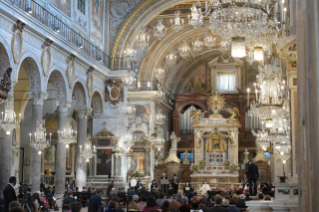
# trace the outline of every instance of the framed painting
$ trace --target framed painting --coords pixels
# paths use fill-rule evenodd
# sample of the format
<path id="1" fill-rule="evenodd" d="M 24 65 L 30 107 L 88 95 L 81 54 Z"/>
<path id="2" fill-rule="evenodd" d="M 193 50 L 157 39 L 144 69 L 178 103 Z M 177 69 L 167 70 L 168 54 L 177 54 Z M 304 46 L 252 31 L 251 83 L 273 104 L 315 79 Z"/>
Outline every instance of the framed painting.
<path id="1" fill-rule="evenodd" d="M 110 175 L 112 175 L 112 148 L 98 148 L 96 149 L 95 160 L 95 171 L 94 175 L 96 176 L 107 177 Z"/>

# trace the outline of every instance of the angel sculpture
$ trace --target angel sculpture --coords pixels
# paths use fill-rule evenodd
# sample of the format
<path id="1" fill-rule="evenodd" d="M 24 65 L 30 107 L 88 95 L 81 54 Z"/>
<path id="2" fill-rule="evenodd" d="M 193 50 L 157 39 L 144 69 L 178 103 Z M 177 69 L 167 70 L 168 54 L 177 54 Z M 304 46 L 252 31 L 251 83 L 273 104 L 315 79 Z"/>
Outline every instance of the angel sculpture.
<path id="1" fill-rule="evenodd" d="M 194 121 L 193 120 L 192 124 L 197 124 L 201 122 L 202 121 L 202 117 L 199 117 L 202 115 L 206 113 L 208 111 L 202 112 L 202 110 L 197 110 L 197 111 L 193 109 L 190 113 L 190 117 L 192 117 Z"/>
<path id="2" fill-rule="evenodd" d="M 240 115 L 238 109 L 236 108 L 232 108 L 234 109 L 227 108 L 226 111 L 232 115 L 228 118 L 228 122 L 234 122 L 232 123 L 240 124 L 238 120 L 238 116 Z"/>

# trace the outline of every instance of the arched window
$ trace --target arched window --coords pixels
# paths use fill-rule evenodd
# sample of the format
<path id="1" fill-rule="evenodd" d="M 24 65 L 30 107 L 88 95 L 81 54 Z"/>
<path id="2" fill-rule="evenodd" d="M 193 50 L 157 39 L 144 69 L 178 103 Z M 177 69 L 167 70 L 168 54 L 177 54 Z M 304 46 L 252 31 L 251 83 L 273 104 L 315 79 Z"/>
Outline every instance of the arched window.
<path id="1" fill-rule="evenodd" d="M 180 114 L 180 134 L 193 134 L 194 132 L 194 130 L 191 124 L 193 122 L 193 118 L 190 118 L 190 114 L 192 110 L 196 110 L 201 109 L 201 108 L 195 105 L 189 105 L 185 107 L 184 107 Z M 204 115 L 204 114 L 202 114 L 201 116 L 203 119 Z"/>

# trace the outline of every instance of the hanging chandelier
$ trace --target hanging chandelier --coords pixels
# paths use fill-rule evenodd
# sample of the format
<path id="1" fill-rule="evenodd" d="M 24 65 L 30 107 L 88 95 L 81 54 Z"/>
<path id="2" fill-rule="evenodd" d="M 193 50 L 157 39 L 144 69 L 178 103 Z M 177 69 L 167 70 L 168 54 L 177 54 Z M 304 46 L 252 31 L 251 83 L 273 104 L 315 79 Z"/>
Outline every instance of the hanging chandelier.
<path id="1" fill-rule="evenodd" d="M 132 48 L 127 48 L 124 52 L 124 57 L 130 62 L 135 61 L 136 54 L 137 52 Z"/>
<path id="2" fill-rule="evenodd" d="M 245 38 L 243 37 L 233 37 L 232 40 L 232 46 L 231 53 L 232 57 L 237 58 L 241 58 L 246 56 L 245 43 Z"/>
<path id="3" fill-rule="evenodd" d="M 183 42 L 181 46 L 178 48 L 179 52 L 179 55 L 185 60 L 189 58 L 189 52 L 190 48 L 187 42 L 185 42 L 187 41 Z"/>
<path id="4" fill-rule="evenodd" d="M 216 46 L 215 41 L 216 43 L 216 39 L 214 37 L 210 36 L 206 36 L 204 39 L 204 43 L 206 47 L 207 46 L 209 48 L 215 47 Z"/>
<path id="5" fill-rule="evenodd" d="M 249 48 L 246 56 L 246 60 L 251 66 L 255 60 L 254 57 L 254 51 L 250 48 Z"/>
<path id="6" fill-rule="evenodd" d="M 165 70 L 162 68 L 157 68 L 155 71 L 155 77 L 156 77 L 158 81 L 160 81 L 164 78 L 165 74 Z"/>
<path id="7" fill-rule="evenodd" d="M 153 147 L 155 148 L 159 151 L 163 148 L 164 144 L 164 139 L 159 136 L 155 133 L 152 135 Z"/>
<path id="8" fill-rule="evenodd" d="M 264 55 L 263 48 L 261 47 L 255 47 L 254 50 L 254 60 L 259 61 L 263 61 L 264 59 Z"/>
<path id="9" fill-rule="evenodd" d="M 168 66 L 172 66 L 176 64 L 176 60 L 177 56 L 175 54 L 171 53 L 170 54 L 166 56 L 166 63 Z"/>
<path id="10" fill-rule="evenodd" d="M 93 144 L 93 149 L 92 147 L 92 143 L 90 139 L 90 137 L 88 137 L 84 144 L 84 148 L 82 150 L 82 145 L 80 145 L 80 156 L 86 159 L 87 162 L 89 162 L 90 158 L 92 158 L 93 157 L 95 152 L 96 152 L 96 148 Z"/>
<path id="11" fill-rule="evenodd" d="M 6 132 L 7 135 L 10 135 L 11 131 L 15 129 L 20 127 L 20 124 L 21 114 L 19 114 L 19 118 L 17 120 L 14 110 L 14 101 L 12 96 L 10 94 L 6 102 L 5 111 L 1 113 L 2 115 L 1 124 L 1 128 L 3 128 Z"/>
<path id="12" fill-rule="evenodd" d="M 48 141 L 46 138 L 47 135 L 45 125 L 45 121 L 43 120 L 38 120 L 37 122 L 37 126 L 36 131 L 34 134 L 34 140 L 32 140 L 32 135 L 31 133 L 29 134 L 30 138 L 30 146 L 33 147 L 38 150 L 38 154 L 42 154 L 43 150 L 49 147 L 50 147 L 51 137 L 52 134 L 50 132 L 50 138 Z"/>
<path id="13" fill-rule="evenodd" d="M 167 29 L 164 25 L 163 23 L 163 19 L 161 18 L 157 19 L 158 23 L 157 24 L 154 28 L 154 36 L 158 38 L 160 40 L 164 37 L 167 31 Z"/>
<path id="14" fill-rule="evenodd" d="M 74 131 L 72 128 L 71 124 L 71 120 L 68 116 L 65 121 L 65 125 L 63 131 L 58 131 L 58 134 L 61 142 L 63 142 L 66 146 L 66 148 L 68 148 L 70 144 L 76 143 L 77 135 L 77 131 Z"/>
<path id="15" fill-rule="evenodd" d="M 149 41 L 150 36 L 148 36 L 143 32 L 141 32 L 141 34 L 137 36 L 137 45 L 143 49 L 148 47 L 149 45 L 149 43 L 150 39 Z"/>
<path id="16" fill-rule="evenodd" d="M 172 26 L 170 27 L 176 32 L 180 31 L 183 27 L 184 23 L 184 19 L 181 19 L 180 16 L 180 12 L 179 10 L 175 12 L 175 18 L 170 20 Z"/>
<path id="17" fill-rule="evenodd" d="M 265 130 L 264 123 L 262 125 L 262 130 L 258 130 L 257 134 L 253 129 L 252 132 L 253 136 L 257 137 L 256 138 L 256 144 L 258 145 L 256 145 L 258 149 L 263 149 L 264 151 L 270 146 L 270 142 L 268 134 L 268 131 Z"/>
<path id="18" fill-rule="evenodd" d="M 197 8 L 196 3 L 193 3 L 192 7 L 191 8 L 191 15 L 188 16 L 188 23 L 195 28 L 202 26 L 204 24 L 203 20 L 202 11 L 201 13 L 201 8 Z"/>
<path id="19" fill-rule="evenodd" d="M 198 40 L 195 40 L 195 43 L 194 41 L 192 46 L 194 51 L 198 54 L 203 48 L 203 43 L 204 42 L 200 41 L 200 39 L 196 39 Z"/>

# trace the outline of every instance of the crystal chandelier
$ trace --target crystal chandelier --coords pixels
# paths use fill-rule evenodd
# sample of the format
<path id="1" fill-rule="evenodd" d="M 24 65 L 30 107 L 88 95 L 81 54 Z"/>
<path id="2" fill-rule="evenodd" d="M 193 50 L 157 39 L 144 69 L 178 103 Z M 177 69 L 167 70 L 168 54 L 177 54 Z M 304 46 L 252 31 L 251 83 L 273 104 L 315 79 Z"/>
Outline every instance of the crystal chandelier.
<path id="1" fill-rule="evenodd" d="M 130 62 L 135 61 L 136 54 L 137 52 L 132 48 L 127 48 L 124 52 L 124 57 Z"/>
<path id="2" fill-rule="evenodd" d="M 19 118 L 17 120 L 14 110 L 14 101 L 12 96 L 10 94 L 9 96 L 6 103 L 5 110 L 4 112 L 1 112 L 2 116 L 1 123 L 1 128 L 3 128 L 6 132 L 7 135 L 10 135 L 11 131 L 15 129 L 20 127 L 20 124 L 21 114 L 19 114 Z"/>
<path id="3" fill-rule="evenodd" d="M 163 19 L 161 18 L 160 18 L 156 20 L 158 20 L 158 21 L 157 25 L 154 28 L 154 36 L 158 38 L 160 40 L 164 37 L 167 31 L 167 29 L 164 25 L 163 23 Z"/>
<path id="4" fill-rule="evenodd" d="M 148 47 L 149 45 L 149 40 L 150 42 L 149 38 L 151 37 L 147 36 L 143 31 L 141 34 L 137 36 L 137 45 L 143 49 Z"/>
<path id="5" fill-rule="evenodd" d="M 189 52 L 190 48 L 187 42 L 185 42 L 187 41 L 183 42 L 183 44 L 178 48 L 180 56 L 185 60 L 188 58 L 189 58 Z"/>
<path id="6" fill-rule="evenodd" d="M 241 58 L 245 56 L 246 55 L 245 48 L 246 48 L 245 45 L 245 38 L 243 37 L 233 37 L 232 40 L 232 44 L 231 53 L 232 57 L 237 58 Z"/>
<path id="7" fill-rule="evenodd" d="M 153 146 L 155 148 L 159 151 L 163 148 L 164 144 L 164 139 L 159 136 L 158 137 L 156 133 L 155 132 L 152 136 Z"/>
<path id="8" fill-rule="evenodd" d="M 193 50 L 198 54 L 203 48 L 203 42 L 198 39 L 197 40 L 196 39 L 194 43 L 193 41 Z"/>
<path id="9" fill-rule="evenodd" d="M 37 126 L 36 131 L 34 134 L 34 140 L 32 140 L 32 135 L 31 133 L 29 134 L 30 138 L 30 146 L 33 147 L 38 150 L 38 154 L 42 154 L 42 151 L 47 148 L 50 147 L 51 137 L 52 134 L 50 132 L 50 139 L 48 140 L 46 140 L 47 132 L 46 134 L 45 121 L 43 120 L 38 120 L 37 122 Z"/>
<path id="10" fill-rule="evenodd" d="M 261 126 L 263 126 L 261 132 L 259 129 L 257 133 L 253 130 L 252 131 L 253 136 L 257 137 L 256 138 L 256 144 L 258 145 L 256 145 L 258 149 L 261 149 L 266 150 L 270 145 L 270 143 L 268 133 L 265 129 L 263 125 Z"/>
<path id="11" fill-rule="evenodd" d="M 76 143 L 77 135 L 77 131 L 74 131 L 72 128 L 71 123 L 71 119 L 67 117 L 65 121 L 65 125 L 63 131 L 58 131 L 58 134 L 61 142 L 63 142 L 66 146 L 67 149 L 71 143 Z"/>
<path id="12" fill-rule="evenodd" d="M 82 145 L 80 145 L 80 156 L 86 159 L 87 162 L 89 162 L 90 158 L 92 158 L 93 157 L 95 152 L 96 152 L 96 148 L 93 144 L 93 149 L 92 147 L 92 143 L 90 139 L 91 138 L 87 138 L 87 139 L 84 144 L 84 148 L 82 150 Z"/>
<path id="13" fill-rule="evenodd" d="M 223 39 L 220 43 L 220 45 L 219 50 L 223 53 L 227 52 L 229 49 L 230 43 L 226 40 Z"/>
<path id="14" fill-rule="evenodd" d="M 162 68 L 157 68 L 155 71 L 155 77 L 156 77 L 158 81 L 160 81 L 164 78 L 165 74 L 165 70 Z"/>
<path id="15" fill-rule="evenodd" d="M 166 56 L 166 63 L 168 66 L 172 66 L 176 64 L 176 60 L 177 56 L 172 53 L 170 53 L 170 54 Z"/>
<path id="16" fill-rule="evenodd" d="M 183 27 L 184 23 L 184 19 L 181 19 L 180 16 L 180 11 L 176 11 L 175 14 L 175 18 L 170 20 L 172 26 L 171 26 L 174 31 L 176 32 L 180 31 Z"/>
<path id="17" fill-rule="evenodd" d="M 188 20 L 189 24 L 195 28 L 203 25 L 204 24 L 203 21 L 203 17 L 201 12 L 201 8 L 197 8 L 196 5 L 196 3 L 193 3 L 193 6 L 191 8 L 191 15 L 188 16 Z"/>
<path id="18" fill-rule="evenodd" d="M 215 38 L 211 36 L 208 36 L 204 38 L 204 42 L 205 46 L 207 46 L 209 48 L 215 47 L 217 45 L 215 43 L 216 39 Z"/>
<path id="19" fill-rule="evenodd" d="M 248 51 L 246 57 L 246 61 L 251 65 L 252 65 L 255 59 L 254 58 L 254 51 L 252 49 L 248 49 Z"/>
<path id="20" fill-rule="evenodd" d="M 254 60 L 258 61 L 262 61 L 264 60 L 264 56 L 263 49 L 262 47 L 255 47 L 254 50 Z"/>

